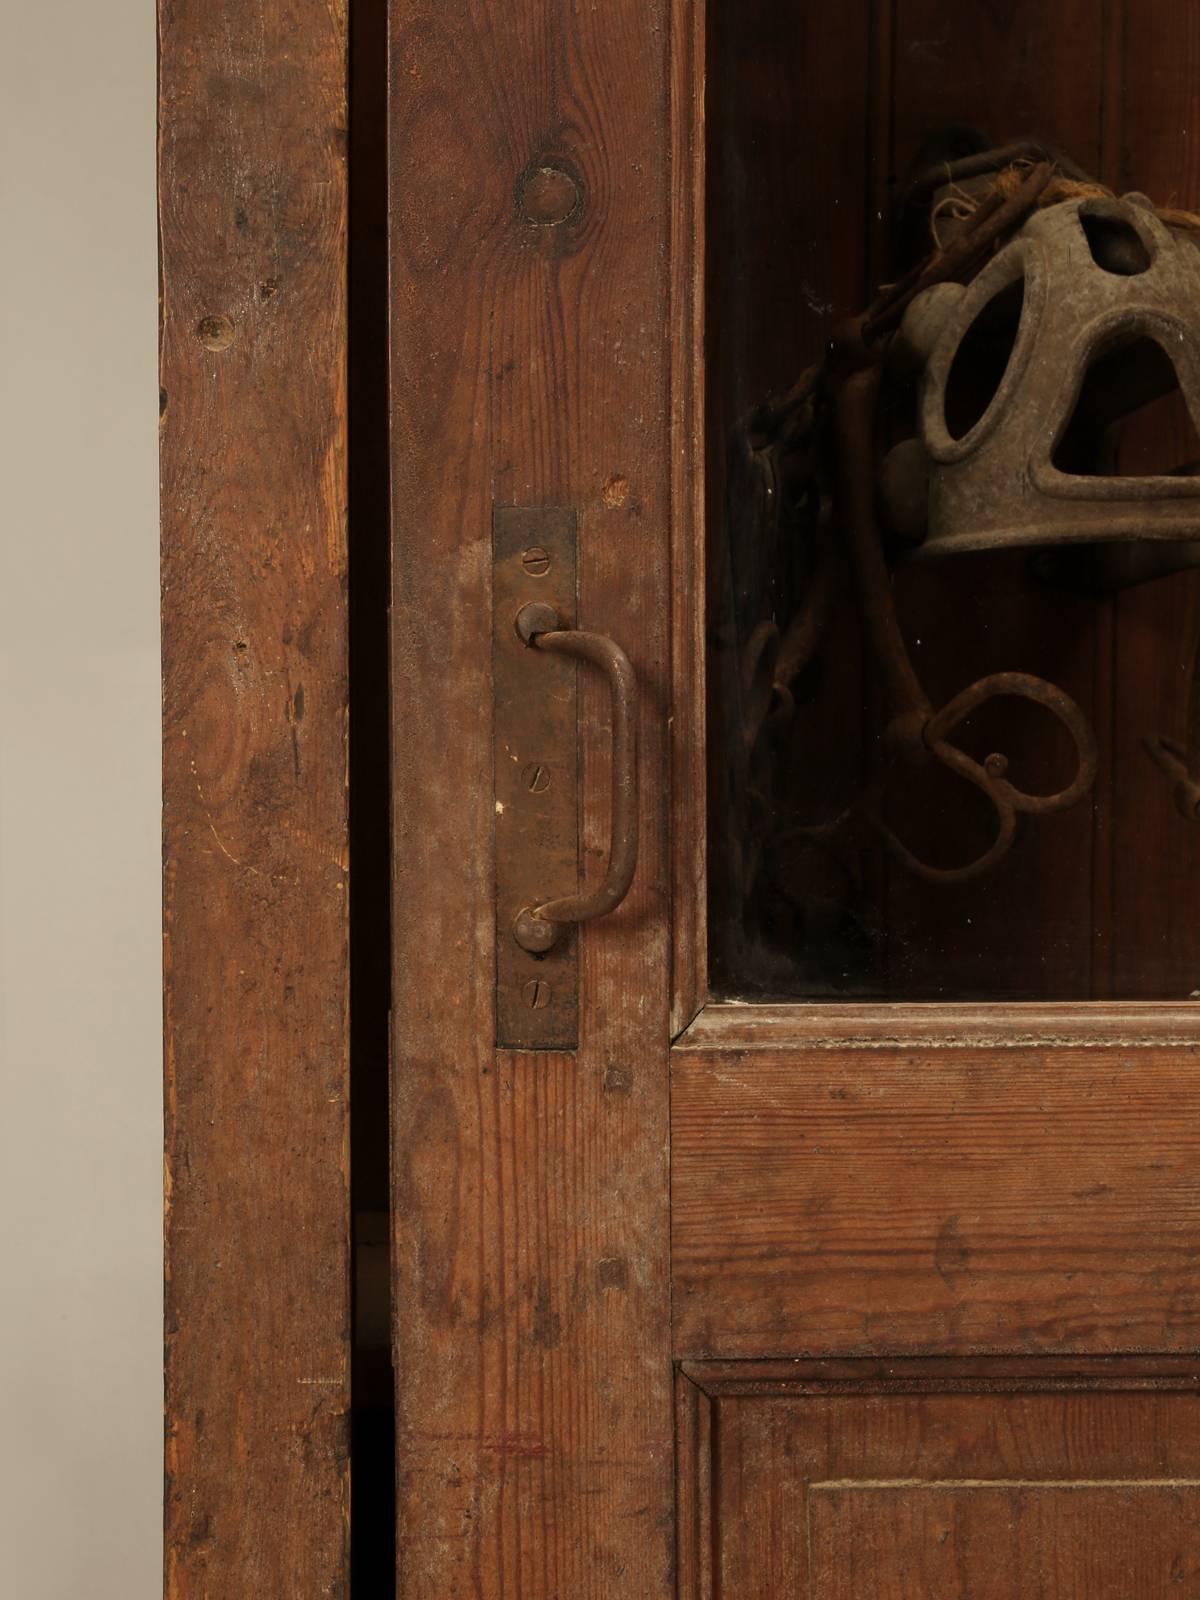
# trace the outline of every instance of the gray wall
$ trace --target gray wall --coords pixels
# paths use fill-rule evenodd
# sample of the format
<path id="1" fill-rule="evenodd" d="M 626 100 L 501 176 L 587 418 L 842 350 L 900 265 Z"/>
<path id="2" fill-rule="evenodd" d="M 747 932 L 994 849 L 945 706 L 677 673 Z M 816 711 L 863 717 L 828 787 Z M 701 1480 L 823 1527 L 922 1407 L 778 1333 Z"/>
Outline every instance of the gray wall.
<path id="1" fill-rule="evenodd" d="M 161 1592 L 161 1279 L 159 791 L 156 451 L 156 240 L 154 216 L 155 27 L 152 0 L 42 0 L 5 7 L 0 55 L 0 321 L 0 1086 L 0 1593 L 15 1600 L 141 1600 Z"/>

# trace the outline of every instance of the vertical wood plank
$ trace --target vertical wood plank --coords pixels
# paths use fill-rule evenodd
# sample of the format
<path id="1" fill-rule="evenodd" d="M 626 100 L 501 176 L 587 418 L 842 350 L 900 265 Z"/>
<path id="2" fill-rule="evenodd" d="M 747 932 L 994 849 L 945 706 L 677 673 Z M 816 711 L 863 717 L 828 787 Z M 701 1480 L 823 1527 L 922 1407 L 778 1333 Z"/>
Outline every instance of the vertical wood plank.
<path id="1" fill-rule="evenodd" d="M 1058 144 L 1092 173 L 1100 169 L 1103 98 L 1103 0 L 1017 0 L 1014 4 L 964 7 L 949 0 L 897 0 L 893 171 L 904 177 L 927 136 L 951 124 L 972 124 L 995 144 L 1029 133 Z M 890 871 L 887 923 L 891 988 L 909 998 L 1086 999 L 1092 994 L 1093 828 L 1086 801 L 1071 812 L 1032 821 L 1000 869 L 957 888 L 927 885 L 898 870 Z M 1007 670 L 1032 671 L 1068 689 L 1105 739 L 1112 704 L 1097 682 L 1096 601 L 1046 589 L 1030 576 L 1023 555 L 1005 551 L 900 570 L 895 587 L 901 619 L 915 662 L 936 706 L 985 673 Z M 921 854 L 943 865 L 962 864 L 994 835 L 994 818 L 958 783 L 902 774 L 890 798 L 893 827 Z M 1010 754 L 1017 780 L 1044 792 L 1065 769 L 1066 750 L 1056 727 L 1026 706 L 1001 706 L 973 721 L 977 755 L 997 748 Z"/>
<path id="2" fill-rule="evenodd" d="M 721 1398 L 710 1401 L 716 1415 L 719 1446 L 713 1490 L 720 1540 L 716 1559 L 718 1595 L 736 1595 L 741 1600 L 776 1600 L 783 1596 L 812 1595 L 808 1542 L 809 1492 L 794 1440 L 779 1426 L 781 1408 Z"/>
<path id="3" fill-rule="evenodd" d="M 1098 154 L 1102 19 L 1105 0 L 1006 0 L 964 5 L 958 0 L 896 0 L 896 60 L 895 147 L 900 173 L 926 134 L 952 123 L 974 125 L 997 144 L 1025 135 L 1034 135 L 1062 147 L 1092 171 Z"/>
<path id="4" fill-rule="evenodd" d="M 1186 573 L 1126 592 L 1118 598 L 1118 653 L 1115 676 L 1116 728 L 1113 775 L 1119 849 L 1114 857 L 1114 963 L 1118 993 L 1134 998 L 1184 998 L 1200 988 L 1200 921 L 1194 913 L 1200 893 L 1200 832 L 1176 810 L 1170 785 L 1141 749 L 1142 735 L 1155 732 L 1182 738 L 1186 724 L 1191 657 L 1200 627 L 1200 581 Z M 1149 0 L 1125 9 L 1122 50 L 1125 69 L 1124 122 L 1118 188 L 1142 190 L 1159 203 L 1193 208 L 1200 204 L 1200 12 L 1184 0 Z M 1172 448 L 1186 451 L 1182 427 L 1164 437 L 1162 416 L 1155 420 L 1160 433 L 1141 470 L 1177 464 Z"/>
<path id="5" fill-rule="evenodd" d="M 796 862 L 776 843 L 759 875 L 760 892 L 749 920 L 769 922 L 770 933 L 745 927 L 744 812 L 738 797 L 738 748 L 743 737 L 743 655 L 754 629 L 770 620 L 785 628 L 800 597 L 769 541 L 751 539 L 736 497 L 746 494 L 745 468 L 730 471 L 731 449 L 752 410 L 789 390 L 806 368 L 822 359 L 833 325 L 865 304 L 876 83 L 887 71 L 872 49 L 882 33 L 883 0 L 861 0 L 836 10 L 754 1 L 713 6 L 710 24 L 705 373 L 707 396 L 707 550 L 696 557 L 708 567 L 709 903 L 713 987 L 720 993 L 778 983 L 786 925 L 797 929 L 825 889 L 819 870 L 814 890 L 808 857 Z M 842 584 L 826 639 L 822 669 L 805 684 L 774 779 L 781 807 L 769 831 L 775 835 L 837 814 L 858 789 L 864 759 L 862 645 L 857 616 Z M 814 951 L 799 951 L 805 973 L 835 964 L 824 950 Z M 760 888 L 777 874 L 787 878 L 783 894 L 764 897 Z"/>
<path id="6" fill-rule="evenodd" d="M 1108 1000 L 1125 991 L 1115 987 L 1116 929 L 1114 925 L 1118 811 L 1115 760 L 1119 737 L 1115 674 L 1117 669 L 1119 598 L 1111 596 L 1095 596 L 1093 671 L 1093 727 L 1097 740 L 1098 769 L 1091 800 L 1091 972 L 1089 997 L 1093 1000 Z M 1124 118 L 1124 42 L 1125 0 L 1106 0 L 1101 13 L 1102 91 L 1099 145 L 1094 173 L 1101 183 L 1118 189 Z"/>
<path id="7" fill-rule="evenodd" d="M 669 684 L 667 558 L 670 477 L 667 6 L 620 0 L 600 10 L 529 0 L 498 7 L 481 0 L 393 0 L 391 51 L 395 947 L 394 970 L 394 1176 L 399 1592 L 411 1600 L 497 1597 L 649 1600 L 670 1593 L 672 1554 L 672 1421 L 668 1326 L 666 1182 L 668 995 L 666 809 Z M 571 506 L 579 512 L 580 622 L 626 647 L 642 685 L 641 863 L 629 901 L 581 935 L 581 1047 L 574 1054 L 495 1052 L 490 556 L 494 504 Z M 593 882 L 608 847 L 608 704 L 603 684 L 580 675 L 583 874 Z"/>
<path id="8" fill-rule="evenodd" d="M 233 0 L 216 12 L 200 0 L 160 0 L 162 363 L 166 1012 L 167 1350 L 166 1594 L 174 1600 L 241 1595 L 345 1596 L 348 1503 L 347 905 L 345 372 L 346 134 L 345 13 L 338 0 Z"/>

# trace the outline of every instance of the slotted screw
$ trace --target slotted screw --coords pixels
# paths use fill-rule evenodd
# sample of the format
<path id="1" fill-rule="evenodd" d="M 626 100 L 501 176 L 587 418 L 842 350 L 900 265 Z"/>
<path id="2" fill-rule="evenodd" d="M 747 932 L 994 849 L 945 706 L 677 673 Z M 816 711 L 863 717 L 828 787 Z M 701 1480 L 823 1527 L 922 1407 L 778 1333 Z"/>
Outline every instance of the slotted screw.
<path id="1" fill-rule="evenodd" d="M 542 547 L 531 547 L 525 551 L 522 557 L 522 565 L 528 575 L 538 577 L 545 575 L 550 570 L 550 554 Z"/>
<path id="2" fill-rule="evenodd" d="M 526 1003 L 530 1009 L 540 1009 L 545 1007 L 550 1003 L 551 995 L 550 987 L 544 980 L 535 979 L 530 981 L 524 986 L 523 995 Z"/>

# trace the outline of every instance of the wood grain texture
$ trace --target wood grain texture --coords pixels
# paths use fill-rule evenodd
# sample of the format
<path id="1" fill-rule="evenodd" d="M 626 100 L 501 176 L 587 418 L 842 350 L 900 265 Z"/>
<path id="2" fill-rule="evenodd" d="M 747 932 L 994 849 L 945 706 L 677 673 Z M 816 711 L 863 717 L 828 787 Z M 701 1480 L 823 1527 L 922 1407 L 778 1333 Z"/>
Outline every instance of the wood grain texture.
<path id="1" fill-rule="evenodd" d="M 673 1508 L 667 1249 L 668 793 L 670 393 L 667 6 L 624 0 L 596 9 L 525 0 L 499 7 L 478 0 L 392 0 L 391 21 L 395 955 L 394 976 L 394 1178 L 399 1590 L 407 1599 L 642 1600 L 670 1592 Z M 579 622 L 626 647 L 641 684 L 642 854 L 630 899 L 580 935 L 580 1048 L 574 1053 L 494 1051 L 490 560 L 493 505 L 573 507 L 579 514 Z M 580 673 L 582 875 L 594 883 L 608 849 L 608 703 L 598 674 Z M 543 168 L 557 172 L 549 188 L 577 196 L 558 222 L 540 220 L 528 185 Z"/>
<path id="2" fill-rule="evenodd" d="M 946 1600 L 1129 1600 L 1164 1600 L 1200 1582 L 1193 1532 L 1200 1503 L 1200 1480 L 1064 1483 L 1031 1481 L 963 1483 L 953 1480 L 944 1482 L 813 1485 L 806 1528 L 811 1550 L 810 1585 L 825 1600 L 906 1600 L 915 1592 Z"/>
<path id="3" fill-rule="evenodd" d="M 834 324 L 866 304 L 874 144 L 870 136 L 877 75 L 873 58 L 875 3 L 830 9 L 751 0 L 710 7 L 705 341 L 707 526 L 692 529 L 694 569 L 707 574 L 708 906 L 710 976 L 718 993 L 738 992 L 742 981 L 766 982 L 758 938 L 745 932 L 745 853 L 739 836 L 747 821 L 737 750 L 743 738 L 743 656 L 753 632 L 768 617 L 784 626 L 800 596 L 793 593 L 795 551 L 749 535 L 735 496 L 746 488 L 743 430 L 751 411 L 789 391 L 804 370 L 822 359 Z M 777 782 L 789 818 L 805 821 L 837 813 L 859 787 L 868 730 L 860 621 L 840 580 L 823 666 L 805 682 L 790 747 L 780 752 Z M 684 873 L 691 864 L 686 822 L 677 844 Z M 701 733 L 682 704 L 676 721 L 693 739 Z M 686 902 L 678 907 L 676 944 L 685 943 Z M 677 804 L 686 819 L 689 797 L 681 792 Z"/>
<path id="4" fill-rule="evenodd" d="M 672 1138 L 675 1343 L 679 1357 L 872 1352 L 1189 1350 L 1200 1335 L 1200 1296 L 1195 1271 L 1200 1202 L 1195 1046 L 922 1049 L 914 1040 L 904 1047 L 673 1052 Z"/>
<path id="5" fill-rule="evenodd" d="M 1173 1597 L 1198 1581 L 1194 1520 L 1200 1481 L 1197 1380 L 1151 1361 L 1111 1363 L 1107 1379 L 1090 1363 L 1072 1376 L 1065 1363 L 893 1362 L 876 1370 L 872 1363 L 798 1364 L 794 1379 L 756 1362 L 688 1371 L 700 1397 L 692 1410 L 710 1409 L 705 1428 L 708 1450 L 694 1450 L 682 1465 L 697 1487 L 711 1483 L 711 1562 L 682 1593 L 692 1600 L 736 1593 L 740 1600 L 776 1600 L 780 1597 L 982 1597 L 986 1600 Z"/>
<path id="6" fill-rule="evenodd" d="M 1200 836 L 1175 808 L 1169 786 L 1141 749 L 1142 735 L 1156 731 L 1180 738 L 1185 730 L 1192 654 L 1200 637 L 1200 583 L 1192 572 L 1124 593 L 1116 602 L 1118 657 L 1114 683 L 1114 833 L 1119 845 L 1110 862 L 1114 885 L 1113 971 L 1117 993 L 1150 997 L 1167 993 L 1188 994 L 1200 988 L 1200 919 L 1194 914 L 1200 892 Z M 1140 189 L 1164 203 L 1194 208 L 1200 200 L 1200 12 L 1184 0 L 1152 0 L 1134 5 L 1125 0 L 1121 10 L 1123 137 L 1114 182 L 1122 189 Z M 1156 444 L 1167 455 L 1142 461 L 1142 469 L 1175 464 L 1192 453 L 1178 426 Z"/>
<path id="7" fill-rule="evenodd" d="M 349 1276 L 347 1175 L 346 490 L 345 475 L 346 43 L 343 7 L 309 0 L 209 7 L 196 0 L 161 0 L 162 470 L 165 761 L 167 1414 L 166 1593 L 175 1600 L 218 1595 L 341 1596 L 347 1593 Z"/>
<path id="8" fill-rule="evenodd" d="M 1147 1356 L 1040 1355 L 1034 1356 L 979 1356 L 791 1358 L 772 1360 L 681 1361 L 677 1365 L 678 1374 L 708 1399 L 789 1399 L 827 1395 L 884 1397 L 906 1395 L 1074 1393 L 1078 1392 L 1195 1394 L 1199 1384 L 1193 1356 Z"/>
<path id="9" fill-rule="evenodd" d="M 918 1051 L 1036 1049 L 1075 1047 L 1094 1049 L 1166 1046 L 1190 1049 L 1200 1046 L 1200 1008 L 1193 1003 L 1170 1005 L 1145 1002 L 1105 1003 L 1087 1006 L 1051 1003 L 951 1005 L 920 1004 L 856 1005 L 745 1004 L 717 1002 L 704 1007 L 678 1043 L 689 1051 L 795 1050 L 799 1052 L 886 1048 Z"/>
<path id="10" fill-rule="evenodd" d="M 1094 167 L 1098 153 L 1099 99 L 1102 83 L 1103 0 L 1057 0 L 1050 6 L 1039 0 L 1007 0 L 963 6 L 955 0 L 891 0 L 895 14 L 894 150 L 900 172 L 928 133 L 952 123 L 973 125 L 997 143 L 1026 134 L 1043 138 L 1065 149 L 1086 166 Z"/>
<path id="11" fill-rule="evenodd" d="M 1093 990 L 1095 928 L 1109 933 L 1109 917 L 1095 915 L 1094 832 L 1109 810 L 1085 801 L 1070 812 L 1031 820 L 1010 856 L 992 874 L 949 890 L 890 865 L 885 918 L 889 993 L 910 999 L 1081 1000 L 1106 997 L 1106 985 Z M 948 124 L 970 124 L 995 144 L 1028 134 L 1050 140 L 1092 173 L 1100 170 L 1104 93 L 1104 0 L 1013 0 L 1003 5 L 959 5 L 950 0 L 896 0 L 891 169 L 900 183 L 911 173 L 923 140 Z M 1098 672 L 1097 647 L 1109 634 L 1106 603 L 1049 588 L 1031 575 L 1023 552 L 992 552 L 963 563 L 948 561 L 899 570 L 895 579 L 897 606 L 915 664 L 936 707 L 980 677 L 1007 670 L 1029 671 L 1065 687 L 1107 742 L 1111 709 L 1108 679 Z M 891 825 L 925 858 L 947 866 L 967 861 L 994 837 L 994 818 L 960 783 L 933 769 L 893 782 L 889 796 Z M 1005 751 L 1030 788 L 1044 791 L 1068 776 L 1069 745 L 1051 719 L 1013 701 L 996 703 L 961 734 L 980 758 L 993 750 Z"/>
<path id="12" fill-rule="evenodd" d="M 714 1444 L 712 1430 L 714 1407 L 708 1394 L 681 1370 L 677 1369 L 675 1391 L 676 1427 L 676 1600 L 699 1600 L 712 1592 L 712 1561 L 714 1550 L 714 1530 L 712 1517 L 713 1460 Z"/>

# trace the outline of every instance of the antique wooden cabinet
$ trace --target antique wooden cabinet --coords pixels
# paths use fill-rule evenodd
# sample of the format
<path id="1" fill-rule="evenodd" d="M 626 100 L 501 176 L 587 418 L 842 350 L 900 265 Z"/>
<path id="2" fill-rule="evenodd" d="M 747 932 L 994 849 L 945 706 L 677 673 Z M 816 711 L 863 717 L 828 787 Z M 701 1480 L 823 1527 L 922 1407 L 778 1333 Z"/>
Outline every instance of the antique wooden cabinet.
<path id="1" fill-rule="evenodd" d="M 783 630 L 796 573 L 753 543 L 765 513 L 738 500 L 749 419 L 825 357 L 834 329 L 900 274 L 903 188 L 929 138 L 1040 139 L 1106 191 L 1140 191 L 1174 215 L 1200 204 L 1200 14 L 1180 0 L 858 0 L 842 8 L 769 0 L 402 0 L 230 2 L 217 25 L 198 0 L 162 0 L 168 1019 L 168 1595 L 347 1595 L 433 1600 L 792 1600 L 1149 1600 L 1200 1592 L 1200 1017 L 1200 826 L 1182 816 L 1140 739 L 1184 726 L 1198 592 L 1192 572 L 1116 592 L 1058 580 L 1022 550 L 896 565 L 894 595 L 914 659 L 941 702 L 978 677 L 1021 668 L 1061 684 L 1094 732 L 1096 782 L 1079 806 L 1028 824 L 991 874 L 951 884 L 907 872 L 879 827 L 833 850 L 829 828 L 881 785 L 888 829 L 947 862 L 978 851 L 990 824 L 915 779 L 880 776 L 881 697 L 852 584 L 833 584 L 826 641 L 790 702 L 765 822 L 729 777 L 748 763 L 746 640 L 756 622 Z M 1171 398 L 1130 425 L 1124 474 L 1161 475 L 1188 463 L 1189 415 Z M 1064 756 L 1048 718 L 986 726 L 1046 789 Z M 582 893 L 586 919 L 538 913 Z"/>

